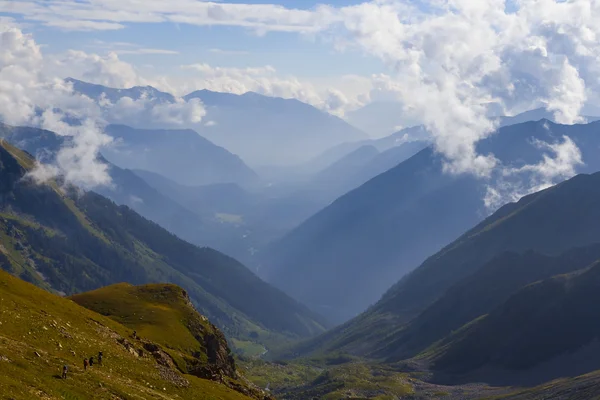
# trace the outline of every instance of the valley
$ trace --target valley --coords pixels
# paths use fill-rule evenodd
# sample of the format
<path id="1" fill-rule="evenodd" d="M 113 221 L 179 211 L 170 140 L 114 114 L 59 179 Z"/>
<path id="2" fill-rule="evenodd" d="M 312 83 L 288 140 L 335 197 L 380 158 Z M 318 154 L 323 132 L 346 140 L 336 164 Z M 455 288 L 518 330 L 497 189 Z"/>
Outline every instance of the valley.
<path id="1" fill-rule="evenodd" d="M 457 399 L 586 400 L 600 398 L 600 85 L 600 4 L 597 0 L 491 1 L 411 1 L 407 0 L 255 1 L 0 0 L 0 400 L 343 400 Z"/>

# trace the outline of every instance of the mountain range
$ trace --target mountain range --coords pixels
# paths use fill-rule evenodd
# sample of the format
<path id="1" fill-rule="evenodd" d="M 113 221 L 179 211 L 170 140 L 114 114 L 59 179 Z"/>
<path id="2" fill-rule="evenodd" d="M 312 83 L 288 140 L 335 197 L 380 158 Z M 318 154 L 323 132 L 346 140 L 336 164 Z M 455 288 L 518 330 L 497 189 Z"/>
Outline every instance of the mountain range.
<path id="1" fill-rule="evenodd" d="M 26 176 L 36 163 L 31 156 L 2 140 L 0 151 L 0 232 L 2 239 L 3 268 L 15 275 L 49 290 L 61 293 L 72 294 L 119 282 L 138 284 L 153 282 L 172 282 L 182 286 L 201 312 L 209 317 L 230 336 L 248 338 L 251 333 L 255 340 L 267 341 L 272 335 L 306 336 L 323 330 L 322 319 L 278 290 L 263 282 L 239 262 L 213 249 L 197 247 L 180 239 L 154 223 L 145 219 L 126 206 L 118 206 L 109 200 L 93 192 L 83 192 L 57 181 L 51 181 L 46 184 L 37 184 Z"/>
<path id="2" fill-rule="evenodd" d="M 366 134 L 343 120 L 297 100 L 271 97 L 252 92 L 241 95 L 200 90 L 184 96 L 183 100 L 199 99 L 204 106 L 206 113 L 202 122 L 189 126 L 214 143 L 238 155 L 252 167 L 259 165 L 289 165 L 306 161 L 330 147 L 349 141 L 354 141 L 368 138 Z M 151 104 L 174 103 L 174 96 L 151 87 L 136 87 L 125 89 L 116 89 L 70 79 L 75 91 L 98 101 L 104 96 L 113 103 L 124 97 L 129 97 L 135 100 L 142 98 Z M 120 120 L 120 123 L 140 128 L 149 128 L 149 126 L 136 126 L 135 124 L 144 124 L 148 121 Z"/>
<path id="3" fill-rule="evenodd" d="M 580 175 L 548 189 L 525 197 L 516 203 L 508 204 L 431 257 L 392 287 L 377 303 L 355 319 L 294 349 L 297 354 L 342 352 L 395 362 L 410 359 L 429 364 L 439 382 L 471 382 L 475 380 L 504 385 L 537 383 L 561 376 L 572 376 L 598 369 L 600 365 L 584 355 L 595 348 L 595 341 L 600 335 L 595 323 L 599 315 L 591 294 L 597 284 L 597 266 L 600 259 L 600 229 L 597 222 L 600 217 L 600 172 L 590 175 Z"/>
<path id="4" fill-rule="evenodd" d="M 262 276 L 294 297 L 335 321 L 342 322 L 356 315 L 377 301 L 390 285 L 485 217 L 486 211 L 483 200 L 487 189 L 494 181 L 480 180 L 468 175 L 454 176 L 443 171 L 443 158 L 428 147 L 419 153 L 336 200 L 271 246 L 263 257 Z M 542 120 L 503 127 L 495 134 L 479 143 L 478 148 L 481 154 L 493 153 L 505 165 L 515 168 L 544 162 L 543 154 L 533 140 L 555 143 L 565 135 L 571 138 L 581 151 L 585 165 L 576 166 L 579 172 L 592 172 L 600 169 L 600 163 L 596 155 L 600 140 L 597 134 L 598 123 L 568 126 Z"/>

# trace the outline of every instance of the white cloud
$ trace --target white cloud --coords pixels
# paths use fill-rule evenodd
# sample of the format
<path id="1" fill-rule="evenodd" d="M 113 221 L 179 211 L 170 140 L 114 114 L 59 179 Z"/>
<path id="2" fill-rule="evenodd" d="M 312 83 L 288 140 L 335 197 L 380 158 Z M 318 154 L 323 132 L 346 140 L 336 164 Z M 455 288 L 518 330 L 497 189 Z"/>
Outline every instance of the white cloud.
<path id="1" fill-rule="evenodd" d="M 86 47 L 88 47 L 97 50 L 108 51 L 109 53 L 129 55 L 176 55 L 180 53 L 178 51 L 166 49 L 147 48 L 134 43 L 126 42 L 108 42 L 100 40 L 95 40 Z"/>
<path id="2" fill-rule="evenodd" d="M 543 190 L 575 175 L 578 167 L 584 164 L 581 152 L 575 143 L 567 136 L 563 136 L 561 141 L 551 143 L 535 140 L 531 144 L 543 151 L 542 160 L 535 164 L 526 165 L 518 168 L 505 168 L 501 170 L 498 179 L 488 185 L 484 201 L 486 208 L 492 211 L 509 202 L 517 201 L 524 196 L 538 191 Z"/>
<path id="3" fill-rule="evenodd" d="M 29 1 L 17 0 L 0 0 L 0 8 L 6 12 L 22 15 L 28 20 L 37 21 L 46 25 L 66 30 L 113 30 L 123 28 L 125 23 L 146 23 L 169 22 L 197 25 L 215 25 L 247 27 L 260 35 L 270 31 L 306 33 L 318 31 L 320 26 L 327 23 L 326 18 L 335 15 L 304 10 L 288 9 L 282 6 L 270 4 L 234 4 L 192 0 L 148 0 L 141 2 L 137 0 L 105 0 L 100 2 L 92 0 L 36 0 Z"/>
<path id="4" fill-rule="evenodd" d="M 45 75 L 44 68 L 45 60 L 40 49 L 31 36 L 25 35 L 17 28 L 0 26 L 0 46 L 3 50 L 0 54 L 0 119 L 9 124 L 21 124 L 34 125 L 55 131 L 60 134 L 72 137 L 71 143 L 59 151 L 53 164 L 40 167 L 32 172 L 32 176 L 38 180 L 48 179 L 58 174 L 63 175 L 67 182 L 88 187 L 111 183 L 105 164 L 98 162 L 96 156 L 99 149 L 110 142 L 110 137 L 104 135 L 93 116 L 98 114 L 87 109 L 95 107 L 90 99 L 74 94 L 68 85 L 61 79 Z M 64 114 L 56 109 L 60 109 L 72 116 L 81 119 L 82 123 L 78 126 L 69 126 L 63 122 Z"/>
<path id="5" fill-rule="evenodd" d="M 82 80 L 111 87 L 124 88 L 140 85 L 146 85 L 150 83 L 141 77 L 132 65 L 119 59 L 118 55 L 113 51 L 104 56 L 96 54 L 79 51 L 71 50 L 66 52 L 48 57 L 48 64 L 47 68 L 53 75 L 65 78 L 69 76 L 75 77 Z"/>
<path id="6" fill-rule="evenodd" d="M 475 143 L 493 133 L 495 126 L 486 116 L 486 104 L 497 102 L 508 110 L 526 104 L 546 104 L 560 123 L 578 122 L 581 108 L 592 91 L 598 93 L 600 60 L 600 2 L 596 0 L 563 1 L 551 0 L 534 0 L 517 3 L 515 11 L 507 11 L 504 0 L 447 0 L 432 2 L 426 12 L 413 8 L 410 1 L 379 0 L 348 7 L 327 10 L 338 15 L 324 32 L 342 50 L 349 47 L 357 48 L 386 62 L 393 71 L 387 84 L 404 106 L 403 111 L 414 115 L 424 122 L 434 136 L 436 149 L 447 158 L 446 170 L 457 173 L 466 172 L 488 177 L 499 164 L 492 154 L 477 154 Z"/>

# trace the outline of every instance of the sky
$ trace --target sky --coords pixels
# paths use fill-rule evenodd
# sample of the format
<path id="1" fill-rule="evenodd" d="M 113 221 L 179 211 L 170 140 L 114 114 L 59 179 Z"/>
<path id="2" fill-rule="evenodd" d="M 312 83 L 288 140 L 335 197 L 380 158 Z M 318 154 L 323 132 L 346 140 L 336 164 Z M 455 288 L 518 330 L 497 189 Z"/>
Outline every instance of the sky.
<path id="1" fill-rule="evenodd" d="M 316 37 L 308 32 L 313 21 L 296 23 L 293 18 L 280 18 L 276 14 L 280 8 L 288 12 L 313 11 L 325 4 L 311 0 L 294 0 L 265 3 L 256 1 L 226 1 L 215 3 L 192 0 L 178 0 L 172 3 L 153 0 L 142 2 L 132 0 L 118 1 L 60 1 L 56 0 L 30 1 L 0 1 L 0 16 L 12 18 L 26 33 L 32 33 L 47 55 L 76 51 L 103 56 L 113 53 L 121 60 L 132 65 L 145 80 L 123 80 L 104 81 L 100 78 L 97 83 L 110 83 L 123 87 L 144 83 L 181 95 L 206 87 L 213 90 L 240 93 L 251 90 L 270 95 L 298 98 L 340 116 L 369 102 L 372 74 L 383 74 L 388 69 L 381 60 L 358 49 L 336 50 L 328 39 Z M 250 20 L 261 20 L 250 12 L 233 10 L 220 22 L 219 12 L 199 12 L 195 21 L 185 23 L 186 8 L 198 3 L 237 7 L 266 7 L 266 21 L 248 25 L 244 20 L 244 14 L 251 14 Z M 268 67 L 270 73 L 254 74 L 269 81 L 279 80 L 275 88 L 255 80 L 226 79 L 223 75 L 234 75 L 250 68 L 264 70 Z M 220 79 L 213 78 L 209 85 L 203 80 L 195 81 L 199 71 L 184 66 L 202 64 L 219 70 Z M 348 98 L 336 109 L 325 104 L 329 88 L 343 92 Z M 328 7 L 340 8 L 360 4 L 360 0 L 334 0 L 326 3 Z M 180 3 L 179 11 L 171 12 L 170 4 Z M 292 19 L 290 23 L 278 27 L 278 20 Z M 104 16 L 94 10 L 112 12 Z M 153 9 L 156 15 L 148 15 Z M 269 12 L 276 16 L 268 17 Z M 146 3 L 148 11 L 143 9 Z"/>
<path id="2" fill-rule="evenodd" d="M 241 94 L 250 90 L 267 95 L 298 99 L 342 118 L 353 110 L 373 102 L 390 99 L 399 103 L 398 112 L 427 126 L 437 151 L 446 157 L 446 171 L 488 177 L 500 167 L 494 154 L 478 154 L 476 144 L 496 130 L 489 113 L 490 107 L 507 115 L 541 106 L 553 113 L 556 121 L 567 124 L 583 122 L 584 109 L 600 105 L 600 0 L 343 0 L 324 2 L 310 0 L 272 1 L 135 0 L 0 0 L 0 31 L 3 49 L 0 55 L 0 113 L 15 120 L 31 116 L 40 124 L 60 125 L 61 121 L 49 107 L 43 122 L 31 111 L 52 100 L 83 113 L 82 104 L 91 106 L 84 112 L 105 121 L 110 113 L 136 113 L 135 118 L 150 116 L 184 124 L 198 124 L 205 114 L 202 105 L 182 101 L 151 111 L 143 99 L 116 104 L 101 103 L 93 107 L 84 99 L 77 98 L 57 80 L 69 76 L 113 87 L 151 85 L 179 96 L 200 88 Z M 555 142 L 539 148 L 555 151 Z M 103 143 L 91 134 L 85 140 Z"/>

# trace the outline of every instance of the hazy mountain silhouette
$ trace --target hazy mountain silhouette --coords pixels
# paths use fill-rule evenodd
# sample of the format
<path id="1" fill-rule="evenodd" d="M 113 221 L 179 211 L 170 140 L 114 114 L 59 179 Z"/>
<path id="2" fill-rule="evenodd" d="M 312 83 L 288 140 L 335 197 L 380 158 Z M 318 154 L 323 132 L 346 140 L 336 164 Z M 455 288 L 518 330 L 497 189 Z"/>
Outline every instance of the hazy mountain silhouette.
<path id="1" fill-rule="evenodd" d="M 378 299 L 390 285 L 438 250 L 485 217 L 486 211 L 483 201 L 487 186 L 494 183 L 476 179 L 470 175 L 452 176 L 443 172 L 443 159 L 430 149 L 425 149 L 396 167 L 372 179 L 360 187 L 341 197 L 274 244 L 264 258 L 264 277 L 302 301 L 339 322 L 356 315 Z M 492 152 L 506 165 L 516 167 L 541 162 L 543 152 L 532 144 L 532 139 L 554 142 L 567 135 L 578 145 L 586 165 L 578 167 L 580 172 L 600 170 L 600 161 L 597 156 L 600 138 L 597 134 L 598 123 L 571 126 L 559 125 L 544 120 L 503 127 L 498 133 L 479 143 L 478 150 L 484 154 Z"/>

